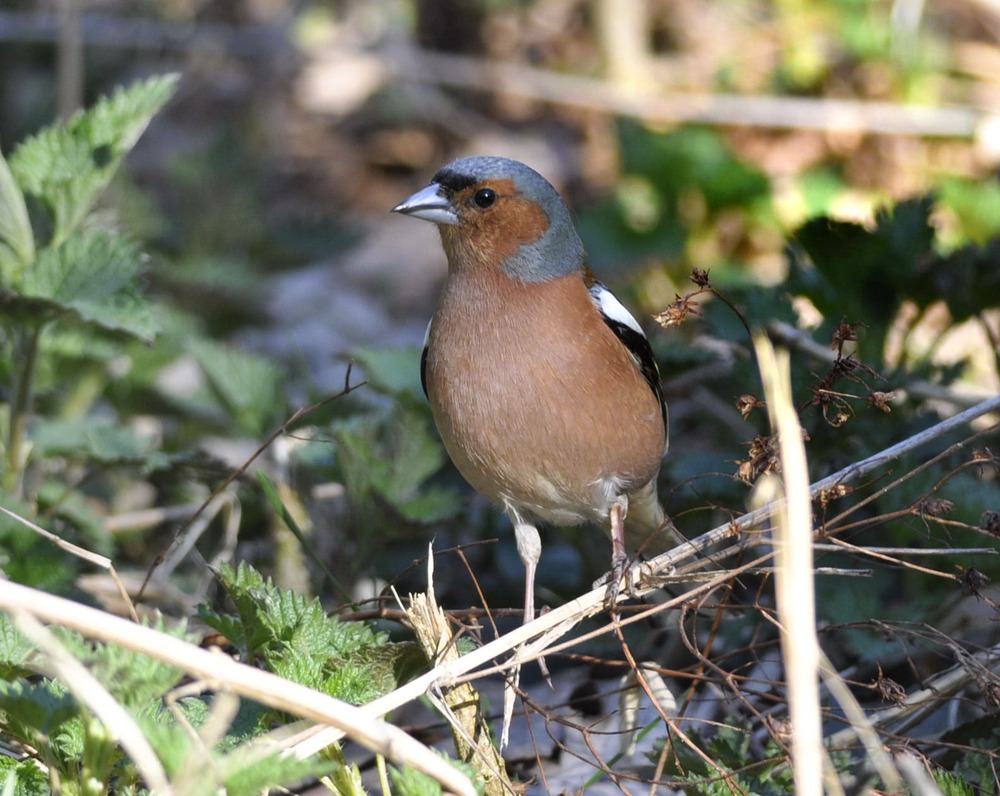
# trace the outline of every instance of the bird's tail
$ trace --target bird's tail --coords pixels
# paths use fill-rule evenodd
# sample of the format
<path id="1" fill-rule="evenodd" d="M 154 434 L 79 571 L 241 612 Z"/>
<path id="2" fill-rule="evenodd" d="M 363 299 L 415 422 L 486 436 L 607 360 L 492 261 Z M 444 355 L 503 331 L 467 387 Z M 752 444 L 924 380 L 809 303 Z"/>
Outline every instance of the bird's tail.
<path id="1" fill-rule="evenodd" d="M 647 558 L 662 554 L 688 541 L 679 531 L 665 514 L 657 496 L 655 479 L 640 489 L 629 493 L 629 502 L 624 524 L 626 545 L 630 554 L 640 554 Z"/>

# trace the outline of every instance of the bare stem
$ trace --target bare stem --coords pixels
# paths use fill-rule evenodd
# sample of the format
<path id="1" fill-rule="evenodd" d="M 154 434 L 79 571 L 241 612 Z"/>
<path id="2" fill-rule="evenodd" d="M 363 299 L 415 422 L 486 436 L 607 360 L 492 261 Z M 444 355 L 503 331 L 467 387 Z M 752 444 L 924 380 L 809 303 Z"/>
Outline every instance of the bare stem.
<path id="1" fill-rule="evenodd" d="M 5 491 L 19 498 L 22 497 L 24 460 L 24 444 L 26 436 L 28 419 L 32 409 L 34 380 L 40 341 L 44 326 L 40 324 L 18 335 L 15 345 L 15 368 L 20 360 L 20 371 L 15 373 L 16 384 L 10 408 L 9 431 L 7 450 L 7 466 L 3 478 L 3 484 Z"/>

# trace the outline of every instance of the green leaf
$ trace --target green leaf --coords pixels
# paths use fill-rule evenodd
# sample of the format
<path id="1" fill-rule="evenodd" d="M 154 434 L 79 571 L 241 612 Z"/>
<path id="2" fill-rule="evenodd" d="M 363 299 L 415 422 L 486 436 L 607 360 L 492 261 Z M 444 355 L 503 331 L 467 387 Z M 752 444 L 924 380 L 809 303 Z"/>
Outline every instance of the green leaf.
<path id="1" fill-rule="evenodd" d="M 80 559 L 56 548 L 52 543 L 18 521 L 5 515 L 0 515 L 0 568 L 4 576 L 15 582 L 31 586 L 56 594 L 65 593 L 71 589 L 82 563 Z M 19 503 L 9 496 L 4 496 L 3 507 L 29 521 L 48 525 L 50 521 L 39 519 L 32 506 Z"/>
<path id="2" fill-rule="evenodd" d="M 453 516 L 457 510 L 457 501 L 453 493 L 445 489 L 427 487 L 425 482 L 444 465 L 445 455 L 442 446 L 431 429 L 426 413 L 418 412 L 415 408 L 397 405 L 383 423 L 375 424 L 366 419 L 341 423 L 333 431 L 339 443 L 337 455 L 348 490 L 353 500 L 362 502 L 373 492 L 401 516 L 415 522 L 433 522 Z"/>
<path id="3" fill-rule="evenodd" d="M 0 708 L 4 713 L 4 733 L 26 744 L 36 746 L 47 737 L 54 738 L 67 723 L 78 716 L 78 708 L 74 699 L 60 684 L 47 680 L 29 684 L 21 680 L 10 682 L 0 681 Z"/>
<path id="4" fill-rule="evenodd" d="M 4 755 L 0 757 L 0 792 L 17 796 L 48 796 L 52 792 L 49 784 L 48 777 L 40 765 L 32 759 L 28 758 L 20 760 Z"/>
<path id="5" fill-rule="evenodd" d="M 903 302 L 909 300 L 919 309 L 924 309 L 940 298 L 929 279 L 916 276 L 934 257 L 934 230 L 929 221 L 933 202 L 929 196 L 900 203 L 877 212 L 874 228 L 869 229 L 859 224 L 824 218 L 810 220 L 795 233 L 795 242 L 789 248 L 789 273 L 784 287 L 793 294 L 807 296 L 831 325 L 843 320 L 866 326 L 858 341 L 859 358 L 867 362 L 881 362 L 887 333 Z"/>
<path id="6" fill-rule="evenodd" d="M 28 673 L 27 663 L 36 651 L 34 645 L 15 628 L 9 614 L 0 614 L 0 679 L 9 681 Z"/>
<path id="7" fill-rule="evenodd" d="M 159 453 L 150 439 L 143 437 L 130 427 L 118 425 L 109 419 L 84 418 L 79 420 L 42 419 L 32 424 L 30 436 L 38 451 L 48 456 L 60 455 L 77 460 L 82 459 L 108 464 L 139 463 L 150 469 L 165 465 L 169 461 L 168 457 Z"/>
<path id="8" fill-rule="evenodd" d="M 934 231 L 929 221 L 932 204 L 930 196 L 900 203 L 877 214 L 875 229 L 869 230 L 859 224 L 823 218 L 810 220 L 796 234 L 796 240 L 803 247 L 816 271 L 812 282 L 806 281 L 799 262 L 799 275 L 809 297 L 826 317 L 836 320 L 843 316 L 873 324 L 888 323 L 902 299 L 909 298 L 922 307 L 936 299 L 932 289 L 913 278 L 917 266 L 933 254 Z"/>
<path id="9" fill-rule="evenodd" d="M 385 394 L 396 397 L 411 397 L 423 401 L 423 391 L 420 379 L 420 367 L 421 349 L 416 347 L 391 348 L 362 347 L 354 350 L 353 355 L 363 369 L 367 379 L 374 389 Z"/>
<path id="10" fill-rule="evenodd" d="M 429 776 L 410 767 L 399 769 L 390 766 L 389 771 L 392 792 L 398 796 L 440 796 L 442 789 L 439 783 Z M 472 765 L 450 758 L 439 752 L 438 754 L 455 768 L 465 774 L 473 784 L 478 794 L 482 795 L 485 791 L 485 785 L 483 781 L 477 774 Z"/>
<path id="11" fill-rule="evenodd" d="M 11 172 L 6 160 L 0 151 L 0 243 L 8 246 L 21 266 L 27 266 L 34 258 L 34 238 L 28 215 L 24 197 Z M 0 266 L 0 280 L 7 282 L 16 277 L 16 274 L 6 274 Z"/>
<path id="12" fill-rule="evenodd" d="M 290 590 L 280 589 L 244 562 L 235 570 L 223 565 L 217 575 L 236 608 L 239 622 L 206 606 L 199 606 L 199 618 L 210 626 L 226 634 L 231 642 L 239 643 L 242 638 L 246 659 L 261 659 L 267 667 L 282 676 L 347 701 L 359 702 L 374 698 L 396 686 L 396 669 L 407 663 L 408 645 L 387 645 L 388 636 L 365 623 L 343 622 L 326 614 L 319 600 L 309 599 Z"/>
<path id="13" fill-rule="evenodd" d="M 976 792 L 968 781 L 963 776 L 942 771 L 935 768 L 932 772 L 935 783 L 943 796 L 973 796 Z"/>
<path id="14" fill-rule="evenodd" d="M 335 768 L 335 764 L 316 757 L 300 760 L 293 755 L 286 755 L 279 751 L 262 755 L 260 747 L 240 749 L 216 761 L 215 765 L 221 772 L 224 786 L 217 791 L 232 795 L 243 794 L 250 795 L 270 792 L 274 789 L 279 791 L 298 782 L 328 774 Z"/>
<path id="15" fill-rule="evenodd" d="M 119 702 L 128 707 L 140 710 L 151 704 L 159 704 L 164 693 L 174 688 L 185 675 L 179 669 L 152 657 L 110 644 L 94 643 L 77 634 L 58 627 L 55 631 L 64 646 L 85 665 Z M 195 641 L 196 637 L 188 633 L 184 622 L 168 625 L 161 616 L 152 621 L 143 620 L 142 624 L 162 633 L 187 641 Z"/>
<path id="16" fill-rule="evenodd" d="M 33 196 L 50 212 L 53 224 L 52 244 L 59 245 L 78 227 L 113 176 L 125 154 L 131 149 L 154 115 L 173 94 L 178 76 L 168 75 L 153 78 L 117 90 L 109 97 L 101 99 L 91 108 L 77 114 L 64 125 L 53 125 L 21 143 L 11 157 L 10 169 L 25 194 Z"/>
<path id="17" fill-rule="evenodd" d="M 82 321 L 112 331 L 124 332 L 150 343 L 158 330 L 151 305 L 139 292 L 138 276 L 142 267 L 142 259 L 136 243 L 111 232 L 97 230 L 73 236 L 57 247 L 45 247 L 40 253 L 34 266 L 25 272 L 18 293 L 27 301 L 25 310 L 53 317 L 72 314 Z"/>
<path id="18" fill-rule="evenodd" d="M 1000 305 L 1000 237 L 982 246 L 971 245 L 960 249 L 944 257 L 937 257 L 923 264 L 915 278 L 933 286 L 934 293 L 947 304 L 954 323 L 959 323 Z"/>
<path id="19" fill-rule="evenodd" d="M 282 398 L 284 378 L 279 368 L 271 361 L 252 353 L 203 339 L 191 342 L 190 349 L 206 377 L 213 394 L 243 431 L 256 435 L 263 433 L 276 423 L 285 403 Z"/>

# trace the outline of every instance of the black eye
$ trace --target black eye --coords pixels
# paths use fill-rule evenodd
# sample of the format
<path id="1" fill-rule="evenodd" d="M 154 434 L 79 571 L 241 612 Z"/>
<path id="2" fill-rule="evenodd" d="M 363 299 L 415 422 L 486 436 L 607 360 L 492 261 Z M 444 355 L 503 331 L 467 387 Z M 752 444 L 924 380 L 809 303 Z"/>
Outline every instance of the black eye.
<path id="1" fill-rule="evenodd" d="M 497 198 L 494 190 L 488 188 L 484 188 L 476 192 L 473 198 L 477 206 L 483 209 L 487 208 L 493 204 Z"/>

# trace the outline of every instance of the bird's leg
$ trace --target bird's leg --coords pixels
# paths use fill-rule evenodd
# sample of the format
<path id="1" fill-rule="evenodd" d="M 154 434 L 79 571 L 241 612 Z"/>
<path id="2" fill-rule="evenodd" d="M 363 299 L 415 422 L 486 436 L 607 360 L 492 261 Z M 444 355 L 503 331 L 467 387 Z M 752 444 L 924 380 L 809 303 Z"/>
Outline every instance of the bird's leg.
<path id="1" fill-rule="evenodd" d="M 541 552 L 541 543 L 539 534 L 534 525 L 523 522 L 516 522 L 514 527 L 518 553 L 524 565 L 526 577 L 525 581 L 524 620 L 525 624 L 534 619 L 534 583 L 537 566 Z"/>
<path id="2" fill-rule="evenodd" d="M 626 590 L 630 595 L 634 589 L 625 542 L 624 522 L 628 509 L 628 496 L 623 494 L 618 496 L 610 507 L 609 516 L 611 524 L 612 552 L 612 566 L 605 604 L 609 609 L 614 607 L 618 597 L 620 584 L 623 575 L 626 575 Z"/>
<path id="3" fill-rule="evenodd" d="M 535 618 L 534 597 L 534 586 L 537 567 L 541 552 L 541 543 L 539 533 L 534 525 L 516 520 L 515 525 L 515 534 L 518 552 L 525 568 L 525 590 L 523 623 L 527 624 Z M 551 687 L 550 677 L 544 658 L 539 657 L 538 662 L 542 675 Z"/>

